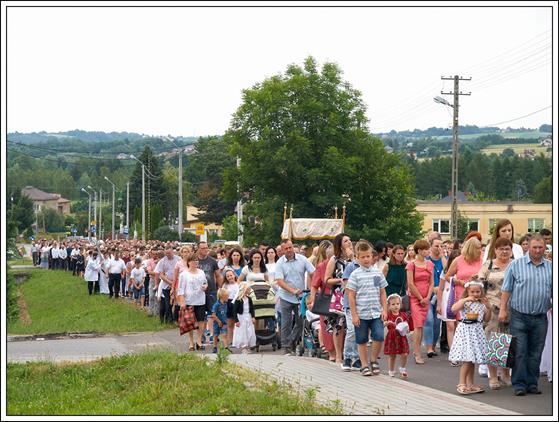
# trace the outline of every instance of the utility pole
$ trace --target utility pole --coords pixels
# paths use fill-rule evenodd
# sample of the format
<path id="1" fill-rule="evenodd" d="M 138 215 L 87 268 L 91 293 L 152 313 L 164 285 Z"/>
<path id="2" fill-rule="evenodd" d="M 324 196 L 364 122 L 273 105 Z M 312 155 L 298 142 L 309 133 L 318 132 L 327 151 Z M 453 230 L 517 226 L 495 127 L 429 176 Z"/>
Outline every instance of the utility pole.
<path id="1" fill-rule="evenodd" d="M 101 240 L 103 239 L 102 234 L 102 194 L 102 190 L 100 187 L 99 196 L 99 239 Z"/>
<path id="2" fill-rule="evenodd" d="M 99 235 L 97 217 L 97 207 L 98 203 L 97 198 L 97 192 L 98 191 L 94 190 L 94 205 L 93 203 L 94 216 L 95 226 L 94 224 L 95 230 L 95 236 L 97 239 Z M 89 184 L 88 187 L 90 187 Z"/>
<path id="3" fill-rule="evenodd" d="M 459 122 L 458 118 L 459 114 L 459 95 L 471 95 L 471 93 L 462 93 L 459 89 L 459 81 L 471 81 L 471 78 L 463 78 L 456 75 L 453 77 L 441 77 L 442 80 L 454 80 L 454 92 L 445 92 L 441 91 L 441 95 L 453 95 L 454 99 L 453 108 L 453 140 L 452 163 L 452 198 L 451 221 L 451 233 L 452 239 L 458 239 L 458 217 L 457 196 L 458 174 L 458 138 Z"/>
<path id="4" fill-rule="evenodd" d="M 129 182 L 127 182 L 127 194 L 126 213 L 126 225 L 127 231 L 126 238 L 128 241 L 129 237 L 129 232 L 130 228 L 129 223 Z"/>
<path id="5" fill-rule="evenodd" d="M 179 152 L 179 160 L 178 191 L 178 231 L 179 241 L 183 240 L 182 239 L 183 223 L 183 214 L 182 210 L 183 206 L 183 193 L 182 178 L 183 174 L 182 165 L 182 146 Z"/>

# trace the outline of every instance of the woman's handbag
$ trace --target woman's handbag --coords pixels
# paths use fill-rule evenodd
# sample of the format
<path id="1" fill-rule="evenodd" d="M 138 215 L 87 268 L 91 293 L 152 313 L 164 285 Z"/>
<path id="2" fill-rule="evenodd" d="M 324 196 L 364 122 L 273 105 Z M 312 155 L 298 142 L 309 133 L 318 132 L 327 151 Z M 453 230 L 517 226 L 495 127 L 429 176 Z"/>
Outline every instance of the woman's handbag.
<path id="1" fill-rule="evenodd" d="M 411 310 L 410 305 L 410 299 L 406 291 L 407 289 L 407 279 L 402 285 L 399 294 L 401 298 L 401 311 L 404 312 L 408 313 L 408 317 Z M 415 274 L 415 265 L 414 267 L 414 276 Z"/>
<path id="2" fill-rule="evenodd" d="M 454 283 L 455 277 L 453 276 L 450 280 L 450 290 L 447 303 L 446 315 L 448 320 L 455 320 L 456 318 L 456 313 L 452 311 L 451 307 L 455 304 L 456 300 L 455 289 Z"/>
<path id="3" fill-rule="evenodd" d="M 505 368 L 513 368 L 515 364 L 516 344 L 516 337 L 509 334 L 495 332 L 491 332 L 488 342 L 487 363 L 494 366 L 499 366 Z"/>
<path id="4" fill-rule="evenodd" d="M 410 331 L 408 322 L 403 320 L 401 317 L 397 317 L 395 321 L 396 325 L 396 330 L 400 336 L 401 336 L 405 337 Z M 400 318 L 401 322 L 397 323 L 396 323 Z"/>
<path id="5" fill-rule="evenodd" d="M 179 314 L 179 325 L 180 335 L 187 333 L 195 329 L 198 329 L 198 325 L 194 311 L 193 306 L 187 306 L 185 307 L 181 307 Z"/>
<path id="6" fill-rule="evenodd" d="M 330 304 L 332 299 L 332 294 L 327 294 L 322 291 L 316 293 L 311 311 L 313 313 L 318 315 L 331 316 L 330 308 Z"/>
<path id="7" fill-rule="evenodd" d="M 333 291 L 329 307 L 329 312 L 335 314 L 340 315 L 344 315 L 343 306 L 343 294 L 341 288 L 337 288 Z"/>

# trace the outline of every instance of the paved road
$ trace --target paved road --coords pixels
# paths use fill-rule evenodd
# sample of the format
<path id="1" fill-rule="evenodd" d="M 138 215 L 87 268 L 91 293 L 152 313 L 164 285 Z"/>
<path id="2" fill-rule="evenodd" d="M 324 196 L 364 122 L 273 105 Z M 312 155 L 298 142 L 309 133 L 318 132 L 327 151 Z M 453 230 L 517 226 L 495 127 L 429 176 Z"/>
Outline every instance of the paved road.
<path id="1" fill-rule="evenodd" d="M 290 356 L 285 358 L 280 351 L 273 352 L 270 346 L 265 346 L 262 353 L 245 356 L 235 353 L 232 360 L 252 368 L 262 368 L 271 365 L 271 371 L 280 366 L 289 370 L 281 376 L 288 378 L 298 374 L 306 385 L 311 382 L 305 374 L 310 370 L 314 375 L 314 384 L 319 383 L 321 391 L 334 388 L 339 397 L 344 396 L 343 390 L 351 385 L 361 389 L 364 381 L 370 383 L 372 390 L 367 390 L 367 397 L 376 397 L 383 394 L 386 400 L 394 399 L 390 410 L 381 406 L 380 412 L 406 414 L 449 414 L 458 409 L 463 415 L 470 402 L 471 413 L 495 414 L 509 411 L 527 415 L 552 415 L 552 384 L 548 383 L 546 378 L 542 377 L 539 384 L 544 394 L 537 396 L 514 397 L 510 388 L 467 396 L 459 396 L 455 391 L 459 370 L 450 366 L 444 356 L 426 359 L 426 365 L 417 365 L 412 362 L 407 365 L 409 381 L 390 379 L 387 375 L 387 358 L 382 356 L 380 362 L 382 377 L 360 377 L 356 372 L 344 373 L 334 364 L 322 359 Z M 178 335 L 178 330 L 168 330 L 155 333 L 131 333 L 123 335 L 109 335 L 92 338 L 53 339 L 13 341 L 13 337 L 8 338 L 8 362 L 20 362 L 41 360 L 58 361 L 88 361 L 104 356 L 137 352 L 147 347 L 166 347 L 181 353 L 187 353 L 186 338 Z M 375 413 L 369 405 L 364 405 L 365 396 L 360 397 L 357 391 L 352 413 Z M 486 385 L 488 379 L 478 378 L 476 373 L 476 383 Z M 401 397 L 407 397 L 404 404 Z"/>

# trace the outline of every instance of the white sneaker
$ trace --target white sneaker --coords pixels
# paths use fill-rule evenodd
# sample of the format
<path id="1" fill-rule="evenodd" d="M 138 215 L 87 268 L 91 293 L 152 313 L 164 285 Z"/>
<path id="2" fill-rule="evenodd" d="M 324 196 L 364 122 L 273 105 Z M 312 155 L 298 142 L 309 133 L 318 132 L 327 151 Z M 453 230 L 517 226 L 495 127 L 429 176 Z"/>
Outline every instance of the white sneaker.
<path id="1" fill-rule="evenodd" d="M 486 364 L 480 364 L 478 367 L 478 372 L 479 376 L 486 378 L 488 377 L 488 369 Z"/>
<path id="2" fill-rule="evenodd" d="M 389 370 L 388 373 L 388 374 L 390 377 L 394 377 L 396 372 L 394 371 Z"/>

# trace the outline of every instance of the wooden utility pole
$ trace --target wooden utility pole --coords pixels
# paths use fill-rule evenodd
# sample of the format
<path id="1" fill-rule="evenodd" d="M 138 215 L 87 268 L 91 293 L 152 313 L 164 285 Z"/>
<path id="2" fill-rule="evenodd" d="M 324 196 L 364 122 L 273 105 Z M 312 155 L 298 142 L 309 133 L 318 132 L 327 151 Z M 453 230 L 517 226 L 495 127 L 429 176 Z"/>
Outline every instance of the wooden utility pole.
<path id="1" fill-rule="evenodd" d="M 454 80 L 454 92 L 445 92 L 441 91 L 442 95 L 454 95 L 454 102 L 452 106 L 454 111 L 453 116 L 453 140 L 452 163 L 452 194 L 451 229 L 451 235 L 453 240 L 458 238 L 458 218 L 457 195 L 458 173 L 458 136 L 459 122 L 458 118 L 459 112 L 459 95 L 471 95 L 471 93 L 463 93 L 459 91 L 459 81 L 470 81 L 472 78 L 463 78 L 456 75 L 453 77 L 441 77 L 442 80 Z"/>

